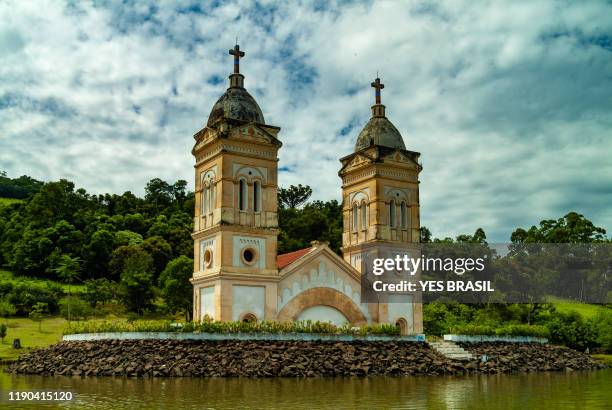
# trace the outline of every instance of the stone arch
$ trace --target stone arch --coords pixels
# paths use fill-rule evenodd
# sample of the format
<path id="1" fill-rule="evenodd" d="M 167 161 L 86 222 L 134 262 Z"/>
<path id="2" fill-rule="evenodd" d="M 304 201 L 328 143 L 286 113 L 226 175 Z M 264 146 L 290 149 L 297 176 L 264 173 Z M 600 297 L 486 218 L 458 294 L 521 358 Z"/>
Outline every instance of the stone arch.
<path id="1" fill-rule="evenodd" d="M 241 315 L 239 320 L 242 322 L 255 323 L 258 321 L 257 317 L 254 313 L 248 312 Z"/>
<path id="2" fill-rule="evenodd" d="M 347 318 L 350 323 L 360 325 L 367 324 L 367 319 L 356 304 L 348 297 L 334 288 L 318 287 L 309 289 L 299 294 L 292 299 L 282 308 L 277 317 L 278 321 L 283 322 L 296 320 L 300 313 L 304 310 L 311 307 L 319 305 L 329 306 L 338 310 Z"/>
<path id="3" fill-rule="evenodd" d="M 395 326 L 399 328 L 400 332 L 400 335 L 407 335 L 408 333 L 408 323 L 405 318 L 400 318 L 396 320 Z"/>

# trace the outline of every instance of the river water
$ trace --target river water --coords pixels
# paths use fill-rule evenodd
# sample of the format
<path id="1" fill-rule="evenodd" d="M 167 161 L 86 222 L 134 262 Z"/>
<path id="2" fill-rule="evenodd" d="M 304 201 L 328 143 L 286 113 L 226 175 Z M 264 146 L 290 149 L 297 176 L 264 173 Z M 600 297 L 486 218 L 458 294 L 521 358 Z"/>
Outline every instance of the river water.
<path id="1" fill-rule="evenodd" d="M 305 409 L 334 408 L 384 408 L 483 409 L 548 409 L 552 408 L 585 409 L 612 408 L 612 368 L 600 371 L 474 376 L 443 376 L 347 378 L 312 378 L 294 379 L 286 378 L 258 379 L 238 378 L 234 379 L 212 378 L 154 378 L 144 379 L 113 377 L 53 377 L 0 374 L 0 408 L 77 408 L 124 409 L 247 408 Z M 43 403 L 9 402 L 9 391 L 70 391 L 74 398 L 69 402 Z"/>

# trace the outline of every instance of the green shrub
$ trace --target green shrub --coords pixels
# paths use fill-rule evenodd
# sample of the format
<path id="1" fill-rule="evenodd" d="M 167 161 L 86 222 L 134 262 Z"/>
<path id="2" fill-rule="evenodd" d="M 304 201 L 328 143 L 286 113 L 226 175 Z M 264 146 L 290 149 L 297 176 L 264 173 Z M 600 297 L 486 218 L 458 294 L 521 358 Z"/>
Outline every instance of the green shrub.
<path id="1" fill-rule="evenodd" d="M 5 339 L 7 335 L 7 325 L 3 323 L 1 324 L 0 325 L 0 338 L 2 342 L 3 344 Z"/>
<path id="2" fill-rule="evenodd" d="M 450 329 L 451 334 L 470 335 L 495 335 L 495 329 L 492 327 L 484 325 L 464 324 L 466 325 L 458 325 Z"/>
<path id="3" fill-rule="evenodd" d="M 440 336 L 449 333 L 452 328 L 460 325 L 464 325 L 472 321 L 475 309 L 467 305 L 454 302 L 444 303 L 438 301 L 433 303 L 427 303 L 423 304 L 423 319 L 424 333 L 429 335 Z"/>
<path id="4" fill-rule="evenodd" d="M 350 325 L 338 326 L 325 322 L 313 321 L 283 322 L 269 321 L 249 322 L 239 321 L 225 322 L 215 321 L 191 322 L 175 325 L 170 321 L 155 321 L 136 320 L 127 322 L 88 322 L 76 323 L 64 330 L 64 334 L 98 333 L 117 332 L 176 332 L 189 333 L 193 332 L 210 333 L 270 333 L 274 334 L 285 333 L 344 334 L 377 335 L 399 335 L 399 328 L 389 324 L 371 325 L 360 327 L 354 327 Z"/>
<path id="5" fill-rule="evenodd" d="M 59 303 L 60 315 L 69 321 L 72 320 L 78 320 L 80 319 L 85 320 L 93 314 L 93 311 L 90 305 L 85 301 L 79 298 L 75 297 L 67 297 L 62 299 L 61 299 Z"/>
<path id="6" fill-rule="evenodd" d="M 574 349 L 583 350 L 597 346 L 597 330 L 592 321 L 586 322 L 579 313 L 575 312 L 566 313 L 554 312 L 543 324 L 550 330 L 550 342 L 564 345 Z"/>
<path id="7" fill-rule="evenodd" d="M 49 313 L 56 313 L 58 310 L 58 303 L 63 291 L 62 287 L 58 284 L 50 281 L 35 281 L 24 278 L 15 278 L 13 279 L 0 281 L 0 298 L 7 301 L 10 305 L 14 306 L 17 315 L 28 315 L 35 304 L 39 302 L 44 303 L 48 306 Z"/>
<path id="8" fill-rule="evenodd" d="M 535 337 L 546 338 L 550 337 L 550 333 L 548 329 L 544 326 L 535 325 L 519 324 L 512 324 L 495 329 L 495 334 L 501 336 L 530 336 Z"/>
<path id="9" fill-rule="evenodd" d="M 604 349 L 607 353 L 612 353 L 612 311 L 608 310 L 606 311 L 602 310 L 594 317 L 589 321 L 589 325 L 595 329 L 596 333 L 596 343 Z"/>

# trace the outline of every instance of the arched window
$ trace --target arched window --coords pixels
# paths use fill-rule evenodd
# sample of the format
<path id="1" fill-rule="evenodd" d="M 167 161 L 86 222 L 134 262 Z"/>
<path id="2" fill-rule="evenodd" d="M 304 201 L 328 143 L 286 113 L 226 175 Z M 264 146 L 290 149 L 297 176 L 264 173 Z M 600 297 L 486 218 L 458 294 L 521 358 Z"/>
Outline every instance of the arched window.
<path id="1" fill-rule="evenodd" d="M 208 186 L 206 185 L 204 185 L 202 192 L 201 200 L 202 206 L 202 215 L 206 215 L 208 207 Z"/>
<path id="2" fill-rule="evenodd" d="M 257 318 L 255 315 L 251 313 L 247 313 L 242 316 L 242 322 L 247 323 L 255 323 L 257 322 Z"/>
<path id="3" fill-rule="evenodd" d="M 405 202 L 401 202 L 400 209 L 400 218 L 401 228 L 407 228 L 407 209 L 406 204 Z"/>
<path id="4" fill-rule="evenodd" d="M 254 203 L 253 204 L 253 208 L 255 212 L 260 212 L 261 210 L 261 184 L 259 181 L 255 181 L 254 184 L 253 199 Z"/>
<path id="5" fill-rule="evenodd" d="M 389 204 L 389 225 L 392 227 L 396 227 L 396 204 L 394 200 L 391 200 Z"/>
<path id="6" fill-rule="evenodd" d="M 358 209 L 357 204 L 353 204 L 352 213 L 352 226 L 354 232 L 358 231 Z"/>
<path id="7" fill-rule="evenodd" d="M 366 229 L 367 227 L 367 207 L 365 202 L 363 202 L 361 206 L 361 227 L 362 229 Z"/>
<path id="8" fill-rule="evenodd" d="M 401 335 L 407 335 L 408 333 L 408 325 L 407 321 L 403 318 L 399 318 L 396 322 L 396 327 L 399 328 L 400 334 Z"/>
<path id="9" fill-rule="evenodd" d="M 245 180 L 244 179 L 240 179 L 239 186 L 239 209 L 242 211 L 246 210 L 247 206 L 247 194 L 248 196 L 247 188 L 247 184 Z"/>
<path id="10" fill-rule="evenodd" d="M 215 207 L 215 196 L 216 190 L 214 182 L 211 180 L 210 184 L 209 203 L 209 212 L 212 213 Z"/>

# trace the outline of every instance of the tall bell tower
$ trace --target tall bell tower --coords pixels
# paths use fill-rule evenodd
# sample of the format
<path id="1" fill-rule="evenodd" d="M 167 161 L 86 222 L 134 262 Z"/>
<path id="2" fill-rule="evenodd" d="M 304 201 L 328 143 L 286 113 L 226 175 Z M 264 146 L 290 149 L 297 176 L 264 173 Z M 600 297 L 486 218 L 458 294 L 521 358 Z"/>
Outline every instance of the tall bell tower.
<path id="1" fill-rule="evenodd" d="M 376 257 L 383 257 L 383 252 L 403 253 L 419 240 L 420 219 L 419 214 L 419 174 L 422 168 L 419 162 L 420 153 L 407 150 L 401 134 L 386 116 L 385 107 L 381 102 L 381 90 L 385 87 L 377 77 L 371 86 L 375 88 L 375 103 L 372 107 L 372 116 L 358 136 L 353 153 L 340 159 L 342 167 L 338 174 L 342 180 L 343 204 L 343 255 L 346 262 L 362 272 L 365 253 Z"/>
<path id="2" fill-rule="evenodd" d="M 277 154 L 282 144 L 277 138 L 280 128 L 266 124 L 260 107 L 244 87 L 244 77 L 240 72 L 240 61 L 245 54 L 237 44 L 229 53 L 234 57 L 233 73 L 229 77 L 229 87 L 212 108 L 205 127 L 194 135 L 195 143 L 192 153 L 195 158 L 195 186 L 194 249 L 194 272 L 191 280 L 194 287 L 194 320 L 199 321 L 207 317 L 217 320 L 261 320 L 276 317 L 276 307 L 278 271 L 276 265 L 278 225 L 277 210 Z"/>

